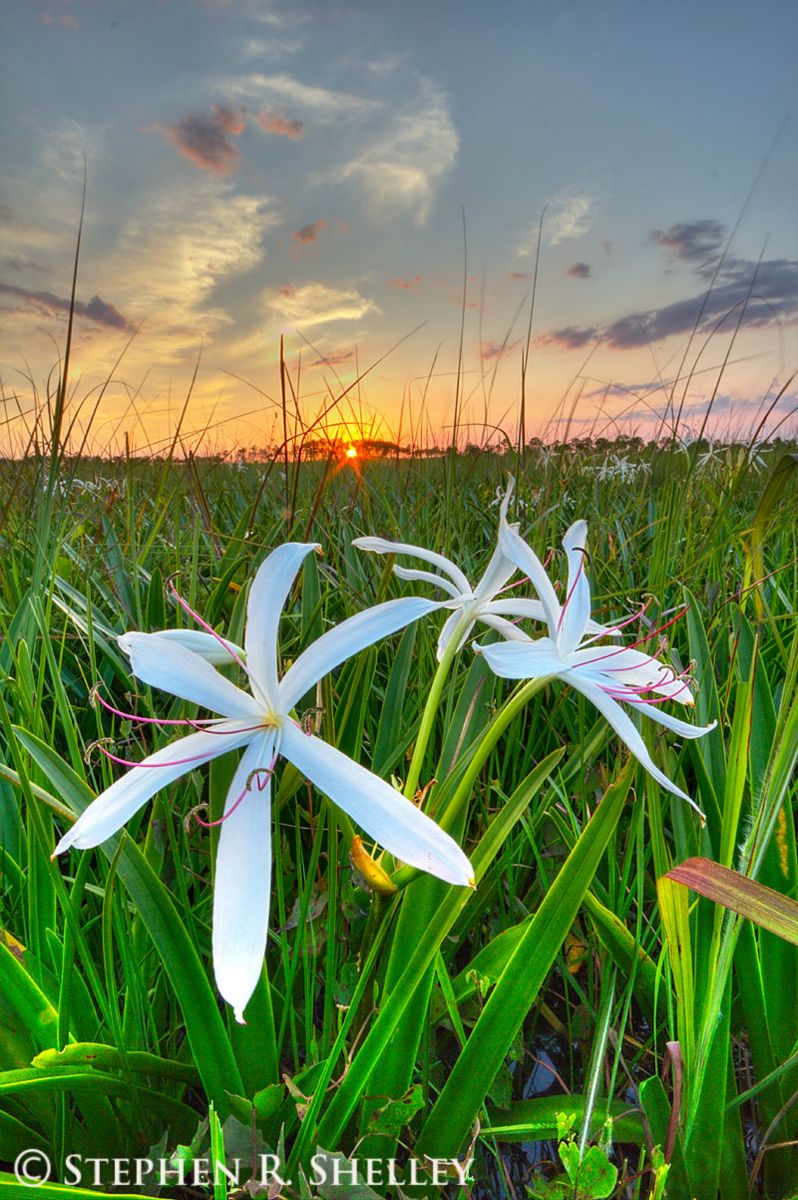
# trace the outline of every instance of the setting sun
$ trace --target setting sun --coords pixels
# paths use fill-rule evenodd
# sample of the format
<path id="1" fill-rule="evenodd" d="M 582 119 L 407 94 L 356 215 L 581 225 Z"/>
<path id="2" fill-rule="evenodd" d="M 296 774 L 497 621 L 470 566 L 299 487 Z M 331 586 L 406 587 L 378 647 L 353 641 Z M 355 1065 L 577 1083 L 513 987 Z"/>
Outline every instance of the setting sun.
<path id="1" fill-rule="evenodd" d="M 349 459 L 354 459 L 358 457 L 358 452 L 355 446 L 350 445 L 346 450 L 346 457 Z"/>

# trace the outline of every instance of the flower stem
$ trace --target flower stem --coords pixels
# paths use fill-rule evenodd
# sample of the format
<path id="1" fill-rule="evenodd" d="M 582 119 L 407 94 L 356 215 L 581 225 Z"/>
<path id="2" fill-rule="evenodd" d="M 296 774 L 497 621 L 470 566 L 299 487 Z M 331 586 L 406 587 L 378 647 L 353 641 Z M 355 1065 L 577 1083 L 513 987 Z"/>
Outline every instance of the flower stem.
<path id="1" fill-rule="evenodd" d="M 440 827 L 447 831 L 451 830 L 463 806 L 468 800 L 477 777 L 494 747 L 513 719 L 534 695 L 548 684 L 553 677 L 545 676 L 528 680 L 508 698 L 488 728 L 455 792 L 435 818 Z M 414 879 L 419 872 L 414 867 L 403 867 L 392 876 L 394 883 L 401 889 Z"/>
<path id="2" fill-rule="evenodd" d="M 445 683 L 451 666 L 460 647 L 464 630 L 468 622 L 463 615 L 453 631 L 434 676 L 424 709 L 404 789 L 404 796 L 411 801 L 415 798 L 424 758 L 431 736 Z"/>

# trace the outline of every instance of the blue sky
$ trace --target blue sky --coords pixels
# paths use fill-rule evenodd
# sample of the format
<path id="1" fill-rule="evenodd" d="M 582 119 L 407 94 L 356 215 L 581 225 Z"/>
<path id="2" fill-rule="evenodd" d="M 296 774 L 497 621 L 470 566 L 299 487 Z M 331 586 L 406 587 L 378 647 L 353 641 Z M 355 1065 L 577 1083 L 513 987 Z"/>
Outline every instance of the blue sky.
<path id="1" fill-rule="evenodd" d="M 480 422 L 514 428 L 538 228 L 543 214 L 543 241 L 528 376 L 528 433 L 543 432 L 563 401 L 581 428 L 651 427 L 648 411 L 662 406 L 683 358 L 699 372 L 675 391 L 697 421 L 716 380 L 741 303 L 757 273 L 747 314 L 719 387 L 724 417 L 744 422 L 786 381 L 798 358 L 798 163 L 793 48 L 798 42 L 798 10 L 792 2 L 686 4 L 483 2 L 262 3 L 258 0 L 4 0 L 0 7 L 3 43 L 0 228 L 0 365 L 5 392 L 26 395 L 28 369 L 41 389 L 63 339 L 85 158 L 89 181 L 80 273 L 76 362 L 82 395 L 108 374 L 135 329 L 96 426 L 114 447 L 124 429 L 142 447 L 168 435 L 202 349 L 189 426 L 211 429 L 206 445 L 261 444 L 271 436 L 277 410 L 260 394 L 276 397 L 279 339 L 282 334 L 309 410 L 421 325 L 369 374 L 358 392 L 358 414 L 375 431 L 407 439 L 447 435 L 459 350 L 466 228 L 468 278 L 463 352 L 465 411 L 478 441 Z M 689 334 L 711 282 L 698 337 L 688 349 Z"/>

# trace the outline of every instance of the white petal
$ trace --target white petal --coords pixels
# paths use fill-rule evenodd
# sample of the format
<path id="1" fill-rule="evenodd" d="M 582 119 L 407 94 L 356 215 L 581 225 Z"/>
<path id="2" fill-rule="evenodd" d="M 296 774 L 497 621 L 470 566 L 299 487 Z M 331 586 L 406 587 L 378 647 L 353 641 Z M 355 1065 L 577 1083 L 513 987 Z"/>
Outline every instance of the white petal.
<path id="1" fill-rule="evenodd" d="M 261 972 L 267 941 L 271 872 L 270 781 L 266 775 L 257 775 L 247 784 L 250 774 L 257 769 L 268 770 L 272 763 L 275 739 L 274 733 L 255 737 L 242 757 L 229 789 L 219 839 L 214 878 L 213 905 L 213 964 L 218 991 L 234 1008 L 236 1020 L 243 1024 L 243 1011 L 257 984 Z"/>
<path id="2" fill-rule="evenodd" d="M 117 780 L 91 803 L 58 843 L 54 853 L 59 854 L 73 846 L 79 849 L 87 849 L 98 845 L 114 834 L 160 789 L 199 766 L 228 751 L 239 748 L 253 737 L 252 725 L 239 721 L 223 721 L 214 726 L 214 732 L 197 732 L 170 743 L 145 759 Z"/>
<path id="3" fill-rule="evenodd" d="M 563 676 L 566 681 L 588 698 L 601 712 L 632 753 L 650 774 L 665 789 L 685 800 L 700 814 L 700 809 L 686 792 L 677 787 L 654 763 L 639 732 L 624 709 L 614 700 L 599 688 L 590 683 L 578 672 L 571 672 Z"/>
<path id="4" fill-rule="evenodd" d="M 252 583 L 248 599 L 245 644 L 247 655 L 247 668 L 254 694 L 270 706 L 276 707 L 278 682 L 277 665 L 277 637 L 279 621 L 288 595 L 304 559 L 312 551 L 318 548 L 316 544 L 285 543 L 274 550 L 260 567 Z"/>
<path id="5" fill-rule="evenodd" d="M 486 625 L 500 633 L 504 639 L 515 642 L 530 642 L 534 640 L 514 623 L 502 617 L 484 611 L 479 613 L 479 619 Z"/>
<path id="6" fill-rule="evenodd" d="M 410 544 L 391 542 L 381 538 L 365 537 L 354 539 L 352 543 L 357 548 L 371 552 L 382 554 L 404 554 L 429 562 L 450 577 L 460 593 L 471 594 L 471 586 L 463 573 L 451 560 L 440 554 L 422 547 Z"/>
<path id="7" fill-rule="evenodd" d="M 165 640 L 161 635 L 131 632 L 118 637 L 119 646 L 130 656 L 132 671 L 136 677 L 149 685 L 228 717 L 258 717 L 264 710 L 252 696 L 237 687 L 201 657 L 178 642 Z"/>
<path id="8" fill-rule="evenodd" d="M 474 590 L 475 597 L 482 601 L 488 601 L 493 598 L 515 573 L 517 569 L 516 564 L 506 557 L 500 546 L 497 546 L 482 577 Z"/>
<path id="9" fill-rule="evenodd" d="M 566 552 L 568 563 L 568 581 L 566 597 L 559 619 L 558 641 L 563 654 L 568 654 L 579 645 L 584 635 L 590 616 L 591 602 L 589 581 L 587 575 L 587 527 L 584 519 L 574 522 L 564 536 L 562 544 Z"/>
<path id="10" fill-rule="evenodd" d="M 521 596 L 511 598 L 495 599 L 486 604 L 483 611 L 509 617 L 515 616 L 538 621 L 546 621 L 545 609 L 540 601 Z"/>
<path id="11" fill-rule="evenodd" d="M 506 557 L 515 563 L 522 573 L 529 578 L 540 599 L 551 638 L 557 638 L 558 624 L 561 608 L 555 592 L 542 564 L 535 553 L 513 528 L 505 523 L 501 523 L 499 536 L 500 544 Z"/>
<path id="12" fill-rule="evenodd" d="M 372 837 L 403 862 L 457 885 L 467 885 L 473 882 L 473 868 L 456 842 L 395 789 L 336 749 L 315 737 L 307 735 L 291 723 L 285 722 L 281 733 L 280 752 L 351 817 Z"/>
<path id="13" fill-rule="evenodd" d="M 634 709 L 682 737 L 693 739 L 700 737 L 713 730 L 718 722 L 712 721 L 708 726 L 700 726 L 689 723 L 662 711 L 659 705 L 638 702 L 634 704 Z"/>
<path id="14" fill-rule="evenodd" d="M 559 654 L 556 643 L 548 637 L 527 642 L 505 642 L 486 645 L 482 644 L 474 646 L 475 651 L 482 654 L 493 672 L 503 678 L 515 679 L 538 678 L 545 676 L 562 675 L 567 669 Z"/>
<path id="15" fill-rule="evenodd" d="M 460 621 L 463 614 L 462 607 L 450 614 L 445 622 L 441 630 L 437 644 L 436 655 L 438 661 L 440 662 L 447 647 Z M 475 621 L 471 621 L 464 629 L 460 637 L 460 644 L 464 643 L 469 635 L 474 626 Z"/>
<path id="16" fill-rule="evenodd" d="M 654 692 L 684 704 L 693 704 L 693 698 L 689 688 L 683 679 L 677 677 L 671 668 L 654 657 L 632 648 L 608 646 L 593 646 L 576 651 L 569 656 L 569 664 L 592 676 L 598 686 L 621 690 L 626 687 Z"/>
<path id="17" fill-rule="evenodd" d="M 288 713 L 302 696 L 320 679 L 344 661 L 370 645 L 443 606 L 442 603 L 418 597 L 408 597 L 388 601 L 365 610 L 345 620 L 319 637 L 302 652 L 285 674 L 278 687 L 277 702 L 279 712 Z"/>
<path id="18" fill-rule="evenodd" d="M 157 632 L 153 635 L 167 642 L 180 645 L 198 655 L 215 666 L 228 666 L 237 659 L 244 660 L 244 649 L 229 640 L 204 631 L 183 629 L 171 629 Z"/>
<path id="19" fill-rule="evenodd" d="M 435 573 L 405 568 L 394 564 L 393 571 L 398 577 L 406 581 L 427 583 L 445 591 L 455 599 L 461 598 L 463 594 L 450 580 Z"/>

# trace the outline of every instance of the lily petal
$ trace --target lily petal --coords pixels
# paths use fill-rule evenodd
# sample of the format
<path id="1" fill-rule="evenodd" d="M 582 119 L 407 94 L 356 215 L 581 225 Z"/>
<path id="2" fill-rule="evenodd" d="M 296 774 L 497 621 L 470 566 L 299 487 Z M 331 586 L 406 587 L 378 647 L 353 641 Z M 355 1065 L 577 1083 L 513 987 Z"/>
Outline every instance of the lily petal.
<path id="1" fill-rule="evenodd" d="M 563 655 L 568 654 L 579 645 L 585 633 L 590 616 L 591 606 L 590 587 L 586 571 L 587 557 L 587 526 L 585 520 L 576 520 L 567 531 L 562 542 L 568 561 L 568 581 L 566 597 L 559 619 L 558 640 Z"/>
<path id="2" fill-rule="evenodd" d="M 695 739 L 713 730 L 718 722 L 713 720 L 708 726 L 699 726 L 681 720 L 661 710 L 660 706 L 637 702 L 634 706 L 635 711 L 639 711 L 647 717 L 682 737 Z"/>
<path id="3" fill-rule="evenodd" d="M 461 593 L 471 594 L 471 586 L 462 571 L 451 560 L 440 554 L 422 547 L 410 544 L 391 542 L 381 538 L 371 537 L 353 539 L 352 545 L 365 551 L 383 554 L 402 554 L 418 558 L 432 564 L 449 577 Z"/>
<path id="4" fill-rule="evenodd" d="M 167 642 L 180 645 L 198 655 L 214 666 L 228 666 L 237 659 L 244 659 L 244 649 L 226 638 L 217 637 L 205 631 L 184 629 L 170 629 L 157 632 L 151 635 L 159 638 Z"/>
<path id="5" fill-rule="evenodd" d="M 253 738 L 252 724 L 239 721 L 224 721 L 216 725 L 213 732 L 197 732 L 171 742 L 128 771 L 95 799 L 60 840 L 53 854 L 59 854 L 73 846 L 79 849 L 87 849 L 98 845 L 114 834 L 160 789 L 199 766 L 228 751 L 239 748 Z"/>
<path id="6" fill-rule="evenodd" d="M 261 565 L 252 583 L 248 599 L 245 644 L 247 655 L 247 668 L 253 693 L 268 706 L 274 708 L 277 702 L 278 683 L 277 666 L 277 637 L 279 620 L 288 595 L 304 559 L 312 551 L 318 548 L 317 544 L 285 543 L 274 550 Z"/>
<path id="7" fill-rule="evenodd" d="M 540 621 L 546 621 L 545 609 L 540 601 L 521 596 L 492 600 L 485 607 L 484 611 L 507 616 L 513 616 Z M 610 635 L 615 632 L 612 628 L 598 623 L 590 618 L 586 627 L 586 632 L 598 636 Z"/>
<path id="8" fill-rule="evenodd" d="M 532 642 L 532 638 L 514 623 L 502 617 L 494 615 L 489 612 L 481 611 L 478 618 L 486 625 L 500 633 L 504 639 L 514 642 Z"/>
<path id="9" fill-rule="evenodd" d="M 151 634 L 133 631 L 118 637 L 119 646 L 130 656 L 132 673 L 145 683 L 230 718 L 258 717 L 262 715 L 262 708 L 252 696 L 237 687 L 220 673 L 207 661 L 178 641 L 164 639 L 159 633 Z"/>
<path id="10" fill-rule="evenodd" d="M 538 678 L 545 676 L 562 676 L 567 673 L 556 644 L 551 638 L 542 638 L 533 641 L 523 642 L 519 641 L 474 645 L 474 650 L 484 656 L 490 668 L 500 677 L 511 679 Z"/>
<path id="11" fill-rule="evenodd" d="M 320 679 L 351 656 L 418 619 L 444 606 L 444 603 L 428 600 L 421 597 L 407 597 L 388 601 L 365 610 L 345 620 L 319 637 L 301 653 L 283 677 L 277 688 L 277 704 L 281 713 L 288 713 L 305 693 Z"/>
<path id="12" fill-rule="evenodd" d="M 497 546 L 482 577 L 474 590 L 474 597 L 481 601 L 488 601 L 492 599 L 517 571 L 516 564 L 506 557 L 500 546 Z"/>
<path id="13" fill-rule="evenodd" d="M 405 568 L 394 564 L 393 571 L 402 580 L 414 582 L 424 582 L 447 592 L 452 598 L 457 599 L 461 598 L 462 594 L 450 580 L 438 574 L 424 571 Z"/>
<path id="14" fill-rule="evenodd" d="M 452 613 L 445 622 L 441 630 L 438 641 L 436 651 L 437 660 L 440 662 L 447 647 L 458 625 L 463 614 L 461 606 Z M 474 626 L 475 619 L 465 628 L 460 639 L 461 643 L 465 642 Z"/>
<path id="15" fill-rule="evenodd" d="M 535 553 L 512 527 L 503 521 L 499 530 L 499 543 L 506 557 L 512 561 L 530 580 L 541 601 L 545 618 L 551 638 L 557 638 L 558 626 L 561 608 L 555 591 L 542 564 Z"/>
<path id="16" fill-rule="evenodd" d="M 271 875 L 270 779 L 257 775 L 246 788 L 251 773 L 259 768 L 267 771 L 271 766 L 275 740 L 274 733 L 255 737 L 242 756 L 228 792 L 218 846 L 214 882 L 212 943 L 214 972 L 219 993 L 233 1006 L 237 1022 L 244 1023 L 243 1011 L 257 984 L 261 972 L 267 941 Z"/>
<path id="17" fill-rule="evenodd" d="M 603 691 L 575 672 L 565 675 L 566 681 L 593 703 L 605 717 L 628 748 L 650 775 L 658 781 L 663 788 L 685 800 L 699 813 L 703 816 L 699 807 L 686 792 L 676 786 L 654 763 L 646 747 L 641 735 L 624 709 Z M 706 730 L 700 729 L 699 735 Z"/>
<path id="18" fill-rule="evenodd" d="M 456 842 L 433 821 L 393 788 L 339 751 L 316 737 L 307 735 L 292 724 L 285 722 L 281 735 L 280 752 L 348 814 L 372 837 L 403 862 L 457 885 L 473 884 L 473 869 L 468 859 Z"/>

